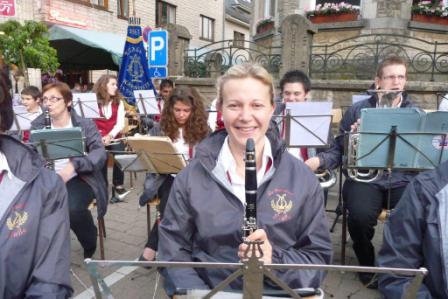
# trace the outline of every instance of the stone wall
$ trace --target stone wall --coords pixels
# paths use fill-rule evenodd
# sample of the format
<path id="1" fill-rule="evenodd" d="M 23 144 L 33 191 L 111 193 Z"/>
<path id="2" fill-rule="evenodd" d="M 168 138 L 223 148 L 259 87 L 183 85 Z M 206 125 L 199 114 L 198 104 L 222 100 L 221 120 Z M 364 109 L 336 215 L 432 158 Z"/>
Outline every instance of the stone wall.
<path id="1" fill-rule="evenodd" d="M 354 81 L 328 80 L 313 80 L 312 84 L 313 88 L 311 94 L 311 98 L 317 100 L 330 100 L 334 102 L 334 108 L 351 105 L 351 101 L 352 95 L 361 93 L 370 87 L 373 81 L 366 81 L 358 80 Z M 413 81 L 407 83 L 407 91 L 419 107 L 426 109 L 436 109 L 437 101 L 437 93 L 448 93 L 448 83 L 434 82 L 419 82 Z M 205 98 L 207 106 L 216 96 L 216 80 L 203 78 L 199 79 L 182 78 L 176 81 L 176 86 L 184 85 L 193 86 L 197 88 Z M 276 82 L 277 90 L 276 94 L 279 94 L 278 86 L 278 82 Z"/>

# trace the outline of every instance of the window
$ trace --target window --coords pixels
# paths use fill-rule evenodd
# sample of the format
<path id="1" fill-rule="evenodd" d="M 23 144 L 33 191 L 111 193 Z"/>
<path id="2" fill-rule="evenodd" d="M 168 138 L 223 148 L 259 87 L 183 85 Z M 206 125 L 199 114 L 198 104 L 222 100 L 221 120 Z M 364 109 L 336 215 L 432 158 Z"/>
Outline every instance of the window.
<path id="1" fill-rule="evenodd" d="M 234 32 L 233 45 L 237 47 L 244 47 L 245 34 L 235 31 Z"/>
<path id="2" fill-rule="evenodd" d="M 93 6 L 99 8 L 107 9 L 108 7 L 108 0 L 66 0 L 69 1 L 74 2 L 81 3 L 88 6 Z"/>
<path id="3" fill-rule="evenodd" d="M 156 27 L 160 27 L 169 23 L 175 24 L 176 22 L 176 6 L 170 4 L 166 2 L 161 1 L 157 1 L 156 4 Z"/>
<path id="4" fill-rule="evenodd" d="M 275 16 L 275 0 L 264 0 L 264 5 L 263 16 L 266 18 L 271 16 Z"/>
<path id="5" fill-rule="evenodd" d="M 201 20 L 200 27 L 201 33 L 200 38 L 206 40 L 213 41 L 214 39 L 214 19 L 201 15 Z"/>
<path id="6" fill-rule="evenodd" d="M 129 17 L 129 0 L 117 0 L 117 15 L 121 17 Z"/>

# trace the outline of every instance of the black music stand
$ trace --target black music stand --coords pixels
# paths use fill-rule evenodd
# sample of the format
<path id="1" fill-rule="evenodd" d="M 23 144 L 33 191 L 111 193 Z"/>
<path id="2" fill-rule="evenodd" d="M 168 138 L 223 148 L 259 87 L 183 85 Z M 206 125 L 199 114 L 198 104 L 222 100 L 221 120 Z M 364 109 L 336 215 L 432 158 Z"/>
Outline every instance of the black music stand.
<path id="1" fill-rule="evenodd" d="M 74 93 L 73 96 L 73 107 L 78 114 L 84 118 L 88 118 L 95 119 L 102 118 L 99 109 L 96 94 L 94 93 Z"/>
<path id="2" fill-rule="evenodd" d="M 134 90 L 134 95 L 136 99 L 136 105 L 140 114 L 147 115 L 149 115 L 160 114 L 160 113 L 157 102 L 157 98 L 154 93 L 153 90 Z"/>
<path id="3" fill-rule="evenodd" d="M 41 112 L 35 113 L 29 113 L 26 109 L 26 107 L 21 105 L 16 105 L 18 106 L 13 106 L 14 118 L 13 124 L 9 131 L 20 131 L 29 130 L 31 127 L 31 123 L 34 119 L 35 117 L 33 116 L 37 116 L 42 113 Z"/>

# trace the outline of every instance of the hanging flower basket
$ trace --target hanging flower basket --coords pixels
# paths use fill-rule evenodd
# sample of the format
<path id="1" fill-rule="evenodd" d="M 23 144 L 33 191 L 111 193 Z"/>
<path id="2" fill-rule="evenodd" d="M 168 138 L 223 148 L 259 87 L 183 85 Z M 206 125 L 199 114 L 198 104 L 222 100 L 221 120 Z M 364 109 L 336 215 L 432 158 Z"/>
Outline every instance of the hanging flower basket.
<path id="1" fill-rule="evenodd" d="M 413 14 L 412 16 L 412 20 L 415 21 L 425 23 L 437 24 L 442 25 L 448 25 L 448 18 L 444 17 L 437 16 L 433 15 Z"/>
<path id="2" fill-rule="evenodd" d="M 330 15 L 319 15 L 309 16 L 310 21 L 317 24 L 322 23 L 344 22 L 355 21 L 358 19 L 359 14 L 357 13 L 353 13 L 349 12 L 351 13 L 345 13 Z"/>
<path id="3" fill-rule="evenodd" d="M 256 29 L 256 33 L 259 34 L 273 30 L 274 26 L 274 21 L 272 20 L 264 20 L 260 22 L 257 25 Z"/>

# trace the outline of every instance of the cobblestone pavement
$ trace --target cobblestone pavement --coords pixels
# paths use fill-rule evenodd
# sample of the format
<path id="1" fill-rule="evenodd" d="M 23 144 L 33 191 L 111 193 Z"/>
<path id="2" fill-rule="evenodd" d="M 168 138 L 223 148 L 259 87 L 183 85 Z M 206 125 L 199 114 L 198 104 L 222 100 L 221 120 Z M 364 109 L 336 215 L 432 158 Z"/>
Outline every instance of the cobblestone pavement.
<path id="1" fill-rule="evenodd" d="M 126 202 L 109 205 L 108 212 L 105 218 L 106 233 L 105 244 L 105 254 L 106 260 L 134 260 L 138 258 L 146 242 L 147 236 L 147 214 L 145 208 L 138 209 L 138 196 L 140 195 L 143 182 L 144 174 L 138 174 L 137 178 L 133 180 L 132 192 L 126 197 Z M 149 298 L 167 298 L 162 287 L 162 279 L 157 273 L 151 273 L 146 269 L 134 267 L 122 267 L 118 268 L 100 268 L 99 273 L 105 280 L 106 284 L 110 286 L 114 299 L 128 298 L 132 299 Z M 325 298 L 335 298 L 368 299 L 381 298 L 379 292 L 365 288 L 358 280 L 354 273 L 329 272 L 322 286 L 325 292 Z M 74 298 L 92 298 L 94 294 L 91 286 L 91 282 L 82 259 L 82 248 L 72 232 L 72 284 L 75 291 Z M 340 264 L 341 230 L 341 220 L 339 220 L 332 235 L 334 254 L 334 264 Z M 351 248 L 351 243 L 349 239 L 346 248 L 346 265 L 357 265 L 357 261 Z M 337 205 L 337 186 L 330 190 L 327 209 L 334 210 Z M 381 243 L 382 225 L 377 226 L 376 236 L 374 240 L 375 246 L 378 250 Z M 327 212 L 330 225 L 335 218 L 335 213 Z M 130 176 L 126 173 L 126 185 L 130 187 Z M 100 259 L 99 246 L 93 258 Z M 152 212 L 151 221 L 155 218 L 154 212 Z"/>

